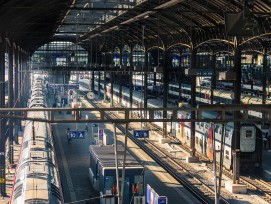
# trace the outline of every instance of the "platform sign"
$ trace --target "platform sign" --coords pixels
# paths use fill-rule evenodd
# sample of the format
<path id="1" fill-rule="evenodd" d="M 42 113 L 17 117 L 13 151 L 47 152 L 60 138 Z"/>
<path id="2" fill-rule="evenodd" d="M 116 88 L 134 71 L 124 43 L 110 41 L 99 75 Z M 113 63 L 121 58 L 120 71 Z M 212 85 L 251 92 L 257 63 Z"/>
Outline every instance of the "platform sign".
<path id="1" fill-rule="evenodd" d="M 149 138 L 149 130 L 133 130 L 133 137 L 136 138 Z"/>
<path id="2" fill-rule="evenodd" d="M 196 72 L 196 76 L 212 76 L 213 74 L 213 70 L 206 70 L 202 69 L 201 71 L 201 69 L 197 69 Z"/>
<path id="3" fill-rule="evenodd" d="M 69 133 L 68 133 L 71 139 L 85 139 L 85 131 L 69 131 Z"/>
<path id="4" fill-rule="evenodd" d="M 167 204 L 167 197 L 165 196 L 159 196 L 158 199 L 158 204 Z"/>
<path id="5" fill-rule="evenodd" d="M 92 126 L 93 127 L 98 127 L 98 124 L 97 123 L 93 123 Z"/>
<path id="6" fill-rule="evenodd" d="M 104 133 L 104 131 L 105 130 L 101 129 L 99 131 L 99 136 L 102 137 L 103 137 Z"/>
<path id="7" fill-rule="evenodd" d="M 146 203 L 149 204 L 167 204 L 168 202 L 168 200 L 166 196 L 159 196 L 153 188 L 148 184 L 147 183 L 146 194 Z"/>
<path id="8" fill-rule="evenodd" d="M 99 140 L 103 141 L 104 131 L 105 130 L 101 129 L 99 131 Z"/>

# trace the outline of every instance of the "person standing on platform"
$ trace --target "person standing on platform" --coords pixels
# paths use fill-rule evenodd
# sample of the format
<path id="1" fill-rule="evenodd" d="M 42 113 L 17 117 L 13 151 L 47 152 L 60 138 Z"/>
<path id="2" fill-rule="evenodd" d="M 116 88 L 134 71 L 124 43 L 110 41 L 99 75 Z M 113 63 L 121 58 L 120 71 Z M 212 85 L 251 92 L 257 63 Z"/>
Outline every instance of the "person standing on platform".
<path id="1" fill-rule="evenodd" d="M 85 125 L 85 131 L 88 132 L 88 122 L 86 122 Z M 88 120 L 88 115 L 86 113 L 86 120 Z"/>
<path id="2" fill-rule="evenodd" d="M 69 135 L 70 128 L 67 128 L 66 132 L 67 136 L 68 143 L 71 139 L 70 134 Z"/>

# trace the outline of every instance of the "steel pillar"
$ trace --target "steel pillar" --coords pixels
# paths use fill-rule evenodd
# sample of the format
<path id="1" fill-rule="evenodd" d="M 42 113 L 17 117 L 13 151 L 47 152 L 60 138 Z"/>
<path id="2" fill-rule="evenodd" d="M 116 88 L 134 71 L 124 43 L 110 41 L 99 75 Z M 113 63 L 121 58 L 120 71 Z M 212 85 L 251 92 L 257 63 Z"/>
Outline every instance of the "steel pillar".
<path id="1" fill-rule="evenodd" d="M 101 75 L 100 68 L 99 66 L 98 75 L 98 90 L 97 88 L 98 92 L 98 98 L 100 98 L 100 94 L 101 90 L 100 91 L 101 85 L 100 86 L 101 79 Z M 94 79 L 93 78 L 93 80 L 94 80 Z M 104 90 L 105 90 L 105 89 L 104 88 Z M 94 90 L 93 89 L 93 91 L 94 91 Z"/>
<path id="2" fill-rule="evenodd" d="M 132 101 L 133 95 L 133 72 L 131 72 L 130 75 L 130 83 L 129 87 L 130 95 L 129 93 L 130 97 L 129 100 L 130 108 L 132 108 L 133 100 Z"/>
<path id="3" fill-rule="evenodd" d="M 122 91 L 123 81 L 121 77 L 122 77 L 122 75 L 118 75 L 119 87 L 119 103 L 122 107 L 122 99 L 123 95 Z"/>
<path id="4" fill-rule="evenodd" d="M 6 196 L 6 185 L 5 178 L 6 180 L 5 174 L 5 170 L 6 166 L 5 161 L 5 145 L 6 139 L 5 137 L 6 127 L 4 118 L 0 118 L 0 190 L 1 196 Z M 0 108 L 5 108 L 5 42 L 1 42 L 0 45 L 0 84 L 1 82 L 0 89 Z"/>
<path id="5" fill-rule="evenodd" d="M 268 77 L 267 79 L 267 49 L 265 46 L 264 50 L 263 59 L 263 63 L 262 78 L 263 93 L 262 98 L 263 104 L 266 104 L 267 91 L 266 90 Z M 263 111 L 263 116 L 265 116 L 265 114 Z"/>
<path id="6" fill-rule="evenodd" d="M 9 108 L 13 108 L 14 102 L 13 82 L 13 54 L 14 52 L 12 44 L 9 48 L 8 59 L 9 57 L 8 80 L 8 106 Z M 11 119 L 11 117 L 8 121 L 8 126 L 9 144 L 9 158 L 10 164 L 13 164 L 13 135 L 14 119 Z M 11 112 L 8 114 L 12 115 L 15 113 Z"/>
<path id="7" fill-rule="evenodd" d="M 107 90 L 106 85 L 106 70 L 105 69 L 107 68 L 104 68 L 104 102 L 106 102 L 106 94 Z"/>
<path id="8" fill-rule="evenodd" d="M 214 98 L 214 89 L 216 85 L 216 71 L 215 73 L 216 69 L 216 54 L 214 53 L 212 53 L 211 58 L 211 67 L 213 71 L 213 74 L 211 78 L 211 94 L 210 98 L 211 100 L 211 104 L 213 104 Z"/>
<path id="9" fill-rule="evenodd" d="M 192 75 L 194 76 L 191 76 L 191 107 L 194 108 L 196 107 L 196 75 Z M 193 157 L 195 156 L 195 122 L 191 122 L 191 129 L 190 146 L 190 156 Z M 190 60 L 191 68 L 194 69 L 196 68 L 196 56 L 197 50 L 192 47 L 191 50 L 190 56 Z M 195 111 L 192 111 L 191 114 L 191 119 L 195 119 Z"/>
<path id="10" fill-rule="evenodd" d="M 234 69 L 236 73 L 236 79 L 234 82 L 234 104 L 242 104 L 240 103 L 241 95 L 241 48 L 240 48 L 238 40 L 236 36 L 234 39 Z M 233 150 L 234 154 L 233 161 L 233 183 L 237 184 L 238 182 L 239 184 L 240 170 L 240 122 L 234 122 L 234 146 Z M 234 111 L 234 119 L 241 118 L 240 111 Z"/>
<path id="11" fill-rule="evenodd" d="M 148 76 L 147 72 L 145 72 L 144 75 L 144 108 L 147 108 L 147 99 L 148 83 Z M 145 64 L 144 67 L 144 71 L 149 71 L 148 70 L 148 52 L 145 52 L 144 63 Z"/>
<path id="12" fill-rule="evenodd" d="M 15 108 L 19 107 L 18 101 L 19 97 L 18 92 L 19 87 L 18 84 L 18 76 L 19 72 L 18 74 L 19 57 L 19 52 L 17 48 L 14 53 L 15 58 L 14 73 L 14 106 Z M 14 120 L 15 128 L 14 139 L 16 144 L 18 144 L 18 140 L 19 120 L 15 119 L 17 120 Z M 17 115 L 18 115 L 18 113 L 14 113 Z"/>
<path id="13" fill-rule="evenodd" d="M 130 48 L 130 53 L 129 57 L 130 67 L 133 67 L 133 50 L 132 46 L 130 46 L 131 50 Z"/>
<path id="14" fill-rule="evenodd" d="M 165 50 L 163 54 L 164 54 L 163 67 L 163 108 L 167 108 L 168 98 L 168 93 L 169 75 L 169 66 L 167 65 L 171 64 L 169 62 L 169 56 L 168 51 Z M 167 123 L 165 122 L 163 122 L 163 138 L 166 138 L 167 136 Z M 163 111 L 163 118 L 167 118 L 167 111 Z"/>
<path id="15" fill-rule="evenodd" d="M 114 107 L 113 96 L 114 98 L 113 90 L 114 76 L 113 72 L 111 70 L 111 74 L 110 77 L 111 75 L 110 80 L 111 85 L 110 90 L 110 107 Z"/>
<path id="16" fill-rule="evenodd" d="M 91 90 L 94 91 L 94 78 L 95 80 L 94 75 L 94 71 L 92 71 L 92 75 L 91 86 Z"/>

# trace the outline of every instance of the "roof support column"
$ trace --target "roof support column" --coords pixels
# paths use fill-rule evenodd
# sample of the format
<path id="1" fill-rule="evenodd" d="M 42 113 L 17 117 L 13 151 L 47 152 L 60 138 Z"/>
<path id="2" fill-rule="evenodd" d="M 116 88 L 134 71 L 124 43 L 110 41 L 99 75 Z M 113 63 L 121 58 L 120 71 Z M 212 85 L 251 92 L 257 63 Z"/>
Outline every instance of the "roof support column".
<path id="1" fill-rule="evenodd" d="M 104 67 L 104 102 L 106 102 L 106 94 L 107 90 L 106 83 L 106 67 Z"/>
<path id="2" fill-rule="evenodd" d="M 113 101 L 114 97 L 113 99 L 114 95 L 113 93 L 114 79 L 114 75 L 112 70 L 111 69 L 110 80 L 111 85 L 110 90 L 110 107 L 114 107 L 114 103 Z"/>
<path id="3" fill-rule="evenodd" d="M 124 65 L 123 64 L 123 50 L 124 49 L 120 48 L 120 66 Z"/>
<path id="4" fill-rule="evenodd" d="M 195 122 L 191 122 L 191 127 L 190 144 L 190 157 L 195 157 Z M 192 75 L 191 78 L 191 107 L 194 108 L 196 107 L 196 75 Z M 192 69 L 196 69 L 196 58 L 197 50 L 192 46 L 190 51 L 190 55 L 191 67 Z M 191 111 L 191 119 L 195 119 L 195 111 Z"/>
<path id="5" fill-rule="evenodd" d="M 129 61 L 130 67 L 133 67 L 133 50 L 131 45 L 130 47 L 131 49 L 130 50 Z"/>
<path id="6" fill-rule="evenodd" d="M 144 64 L 144 70 L 143 68 L 144 72 L 144 108 L 147 108 L 147 94 L 148 88 L 147 90 L 148 86 L 148 73 L 147 75 L 148 67 L 148 53 L 149 52 L 145 51 Z"/>
<path id="7" fill-rule="evenodd" d="M 234 40 L 234 69 L 236 73 L 236 79 L 234 82 L 234 104 L 240 104 L 241 94 L 241 48 L 239 45 L 239 41 L 237 37 L 235 37 Z M 233 157 L 233 183 L 237 184 L 239 183 L 240 171 L 240 122 L 234 122 L 234 130 Z M 234 119 L 237 119 L 241 117 L 240 112 L 241 111 L 235 111 L 234 114 Z"/>
<path id="8" fill-rule="evenodd" d="M 12 44 L 9 47 L 9 51 L 8 55 L 9 63 L 8 61 L 9 66 L 8 71 L 8 106 L 9 108 L 13 108 L 14 102 L 13 98 L 14 100 L 13 83 L 13 54 L 14 52 Z M 13 126 L 14 120 L 11 118 L 9 118 L 8 126 L 9 130 L 8 129 L 9 137 L 9 160 L 10 164 L 13 164 L 13 130 L 14 124 Z M 13 115 L 13 111 L 8 114 Z"/>
<path id="9" fill-rule="evenodd" d="M 164 54 L 163 59 L 163 108 L 167 108 L 168 98 L 168 93 L 169 75 L 169 71 L 168 66 L 170 63 L 169 55 L 169 51 L 168 51 L 165 49 L 163 53 Z M 167 136 L 167 122 L 163 122 L 163 138 L 166 138 Z M 163 112 L 163 118 L 167 118 L 167 112 L 165 109 Z"/>
<path id="10" fill-rule="evenodd" d="M 133 71 L 130 72 L 129 85 L 129 93 L 130 91 L 129 96 L 129 107 L 132 108 L 133 100 Z M 132 71 L 132 66 L 131 69 Z"/>
<path id="11" fill-rule="evenodd" d="M 216 55 L 213 51 L 211 55 L 211 68 L 213 71 L 213 73 L 211 79 L 211 97 L 210 95 L 211 104 L 213 104 L 214 98 L 214 89 L 216 85 Z"/>
<path id="12" fill-rule="evenodd" d="M 263 104 L 266 104 L 267 91 L 266 90 L 268 77 L 267 79 L 267 49 L 268 48 L 264 47 L 263 59 L 263 63 L 262 78 L 263 93 L 262 98 Z M 266 118 L 265 115 L 264 111 L 263 114 L 263 118 Z M 269 86 L 268 89 L 269 91 Z"/>
<path id="13" fill-rule="evenodd" d="M 6 139 L 5 137 L 6 127 L 4 118 L 0 118 L 0 190 L 1 196 L 6 196 L 6 185 L 5 178 L 6 180 L 5 174 L 5 170 L 6 166 L 5 161 L 5 145 Z M 0 108 L 4 108 L 5 106 L 5 45 L 0 36 L 0 84 L 1 82 L 0 91 Z"/>
<path id="14" fill-rule="evenodd" d="M 178 93 L 179 91 L 178 102 L 184 101 L 182 99 L 182 82 L 181 84 L 182 80 L 181 81 L 183 73 L 183 72 L 181 68 L 181 61 L 182 51 L 183 50 L 179 49 L 179 57 L 180 55 L 179 60 L 179 74 L 177 74 L 178 78 L 178 89 L 179 87 L 178 91 L 179 89 Z M 179 102 L 178 105 L 179 107 Z"/>
<path id="15" fill-rule="evenodd" d="M 94 70 L 92 70 L 92 74 L 91 87 L 91 91 L 94 91 L 94 81 L 95 77 L 94 74 Z"/>
<path id="16" fill-rule="evenodd" d="M 19 51 L 18 47 L 15 48 L 17 48 L 14 52 L 15 63 L 14 68 L 14 107 L 17 108 L 18 108 L 18 97 L 19 99 L 18 92 L 19 87 L 18 84 L 18 73 L 19 75 L 18 71 L 19 59 Z M 14 138 L 16 144 L 18 144 L 18 134 L 19 120 L 17 119 L 15 119 L 14 125 L 15 129 Z M 18 112 L 13 113 L 16 115 L 18 115 Z"/>
<path id="17" fill-rule="evenodd" d="M 97 86 L 98 94 L 98 98 L 100 98 L 100 94 L 101 90 L 100 91 L 101 84 L 100 86 L 101 80 L 101 70 L 100 72 L 101 67 L 99 65 L 98 67 L 98 88 Z M 91 79 L 94 80 L 96 79 Z M 94 93 L 94 90 L 93 91 Z"/>
<path id="18" fill-rule="evenodd" d="M 123 75 L 118 75 L 117 78 L 118 76 L 119 86 L 119 101 L 120 107 L 122 104 L 122 98 L 123 94 L 122 91 L 123 81 L 121 77 Z"/>
<path id="19" fill-rule="evenodd" d="M 116 75 L 117 77 L 116 81 L 120 82 L 118 83 L 119 85 L 119 103 L 121 107 L 122 105 L 122 97 L 123 95 L 122 90 L 123 82 L 122 78 L 122 74 L 118 74 L 120 75 Z M 123 62 L 122 57 L 122 53 L 123 51 L 121 47 L 120 49 L 120 69 L 123 69 L 123 64 L 122 64 Z"/>
<path id="20" fill-rule="evenodd" d="M 23 66 L 24 64 L 25 79 L 26 79 L 24 96 L 24 100 L 25 106 L 24 104 L 25 108 L 27 106 L 27 102 L 29 97 L 29 93 L 31 89 L 31 85 L 30 72 L 29 62 L 29 58 L 25 53 L 24 57 L 24 61 Z"/>

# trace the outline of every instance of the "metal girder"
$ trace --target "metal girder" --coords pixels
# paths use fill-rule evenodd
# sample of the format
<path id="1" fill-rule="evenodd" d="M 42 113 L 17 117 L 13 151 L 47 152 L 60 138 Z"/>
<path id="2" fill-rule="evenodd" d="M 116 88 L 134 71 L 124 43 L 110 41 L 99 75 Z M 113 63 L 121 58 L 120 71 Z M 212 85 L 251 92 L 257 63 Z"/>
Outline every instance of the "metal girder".
<path id="1" fill-rule="evenodd" d="M 207 122 L 224 123 L 237 121 L 249 123 L 258 122 L 264 122 L 271 121 L 271 118 L 248 118 L 248 111 L 258 111 L 260 112 L 265 111 L 269 114 L 271 114 L 271 105 L 255 105 L 251 104 L 249 105 L 201 105 L 195 108 L 183 108 L 185 107 L 177 108 L 124 108 L 73 108 L 75 109 L 67 108 L 0 108 L 0 118 L 14 118 L 24 120 L 28 120 L 52 123 L 97 123 L 120 123 L 143 122 Z M 38 111 L 48 111 L 48 119 L 40 118 L 36 118 L 27 116 L 27 112 L 35 112 Z M 74 114 L 74 119 L 67 119 L 63 118 L 59 119 L 55 117 L 55 113 L 61 111 L 65 111 L 63 112 L 72 111 Z M 93 119 L 84 119 L 80 117 L 80 112 L 88 112 L 100 114 L 97 118 Z M 195 119 L 185 118 L 178 118 L 178 111 L 186 111 L 189 115 L 193 111 L 195 111 Z M 141 111 L 146 112 L 148 118 L 132 118 L 131 116 L 133 112 L 139 112 Z M 221 116 L 214 115 L 214 118 L 204 118 L 203 113 L 207 111 L 214 111 L 218 112 Z M 235 111 L 243 111 L 242 117 L 238 118 L 233 118 L 231 113 L 229 116 L 229 109 L 232 113 Z M 161 113 L 166 110 L 170 118 L 157 118 L 154 113 Z M 6 112 L 19 112 L 23 113 L 21 116 L 17 115 L 10 115 Z M 114 114 L 118 114 L 119 118 L 111 118 L 105 116 L 111 115 Z"/>

